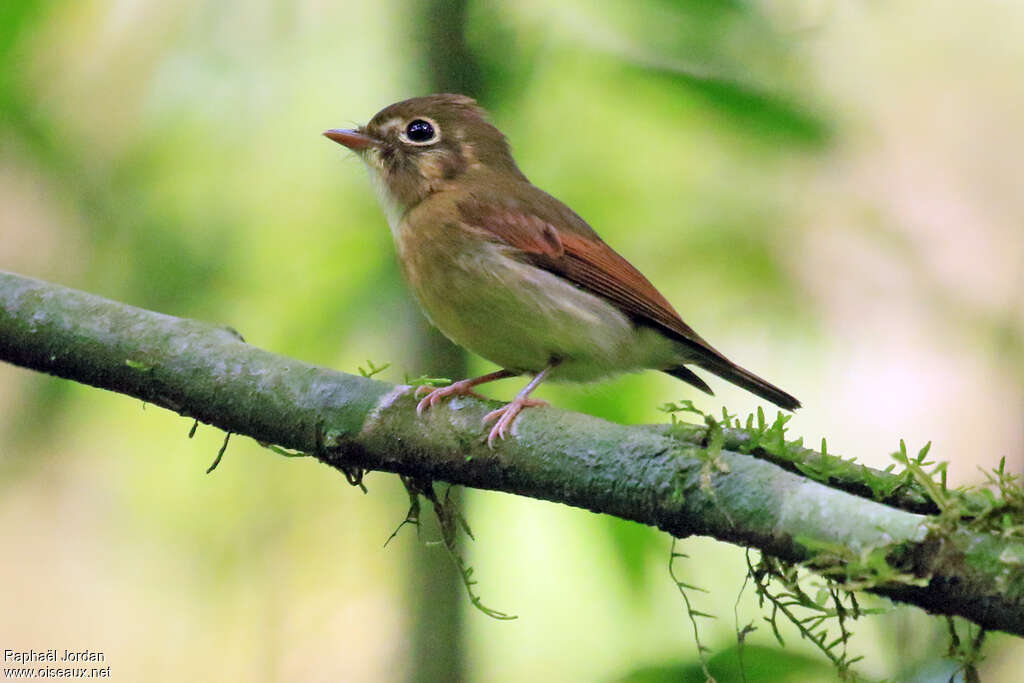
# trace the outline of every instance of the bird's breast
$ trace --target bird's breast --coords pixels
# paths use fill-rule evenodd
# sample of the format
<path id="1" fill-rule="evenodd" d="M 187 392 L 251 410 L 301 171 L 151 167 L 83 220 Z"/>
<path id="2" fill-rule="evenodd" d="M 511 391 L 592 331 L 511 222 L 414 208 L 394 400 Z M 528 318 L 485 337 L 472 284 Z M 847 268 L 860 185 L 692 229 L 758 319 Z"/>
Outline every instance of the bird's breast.
<path id="1" fill-rule="evenodd" d="M 583 382 L 616 372 L 670 364 L 678 351 L 668 339 L 647 329 L 638 330 L 626 316 L 604 299 L 577 287 L 562 277 L 520 260 L 515 251 L 456 221 L 405 221 L 395 233 L 398 254 L 403 272 L 421 306 L 431 322 L 456 343 L 507 369 L 538 372 L 556 358 L 562 361 L 554 377 Z"/>

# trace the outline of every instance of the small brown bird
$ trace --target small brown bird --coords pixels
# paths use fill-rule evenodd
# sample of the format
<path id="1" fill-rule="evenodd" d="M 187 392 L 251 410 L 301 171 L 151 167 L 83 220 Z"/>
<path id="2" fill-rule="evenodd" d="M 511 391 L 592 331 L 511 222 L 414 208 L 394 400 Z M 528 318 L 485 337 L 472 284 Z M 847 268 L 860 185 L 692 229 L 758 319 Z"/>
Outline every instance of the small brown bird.
<path id="1" fill-rule="evenodd" d="M 431 390 L 416 407 L 420 413 L 450 395 L 474 395 L 474 386 L 527 373 L 534 377 L 512 402 L 486 415 L 485 422 L 495 420 L 487 443 L 503 438 L 523 408 L 544 403 L 528 396 L 543 380 L 589 381 L 626 371 L 659 369 L 712 395 L 710 387 L 685 365 L 698 366 L 789 411 L 800 407 L 799 400 L 725 358 L 684 322 L 672 306 L 636 268 L 602 241 L 591 227 L 563 203 L 531 184 L 517 166 L 503 134 L 486 120 L 485 113 L 469 96 L 440 94 L 404 100 L 382 110 L 366 125 L 354 130 L 330 129 L 324 135 L 356 152 L 369 168 L 394 238 L 401 267 L 424 313 L 449 339 L 501 366 L 501 370 Z"/>

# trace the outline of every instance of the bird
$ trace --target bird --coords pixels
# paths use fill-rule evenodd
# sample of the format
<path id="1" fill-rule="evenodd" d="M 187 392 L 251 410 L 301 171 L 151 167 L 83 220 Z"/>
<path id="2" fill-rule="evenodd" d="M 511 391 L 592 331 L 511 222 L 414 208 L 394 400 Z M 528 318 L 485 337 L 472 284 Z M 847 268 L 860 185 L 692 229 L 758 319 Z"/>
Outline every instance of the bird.
<path id="1" fill-rule="evenodd" d="M 452 396 L 473 395 L 480 384 L 528 374 L 533 377 L 512 401 L 484 416 L 484 423 L 494 422 L 486 439 L 490 448 L 506 437 L 523 409 L 547 404 L 529 396 L 546 380 L 590 382 L 620 373 L 650 369 L 663 371 L 713 396 L 710 386 L 687 366 L 703 369 L 791 412 L 802 405 L 796 398 L 726 358 L 685 323 L 675 309 L 639 270 L 602 240 L 589 224 L 562 202 L 532 184 L 517 166 L 506 138 L 472 97 L 446 93 L 410 98 L 387 106 L 362 127 L 326 130 L 323 136 L 352 150 L 366 165 L 392 234 L 401 270 L 424 314 L 448 339 L 498 365 L 500 370 L 440 387 L 420 387 L 417 392 L 419 414 Z"/>

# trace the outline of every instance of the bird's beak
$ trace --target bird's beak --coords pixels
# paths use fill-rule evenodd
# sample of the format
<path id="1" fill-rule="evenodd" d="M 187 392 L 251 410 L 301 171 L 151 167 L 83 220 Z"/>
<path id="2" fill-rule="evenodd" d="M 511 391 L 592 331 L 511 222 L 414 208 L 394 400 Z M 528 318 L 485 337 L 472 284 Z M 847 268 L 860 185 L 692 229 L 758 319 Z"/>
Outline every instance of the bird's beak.
<path id="1" fill-rule="evenodd" d="M 350 129 L 330 129 L 323 133 L 324 136 L 354 151 L 361 151 L 376 145 L 376 140 L 356 130 Z"/>

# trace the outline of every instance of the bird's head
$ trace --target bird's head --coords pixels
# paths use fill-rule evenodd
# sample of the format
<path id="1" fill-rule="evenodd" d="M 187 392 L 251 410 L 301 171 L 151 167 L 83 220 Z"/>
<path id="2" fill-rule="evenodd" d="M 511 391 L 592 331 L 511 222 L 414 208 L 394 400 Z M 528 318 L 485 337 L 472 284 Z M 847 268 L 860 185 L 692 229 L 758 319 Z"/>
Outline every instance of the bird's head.
<path id="1" fill-rule="evenodd" d="M 406 212 L 432 193 L 449 189 L 473 176 L 483 177 L 494 175 L 525 179 L 515 163 L 504 135 L 486 120 L 485 113 L 471 97 L 455 94 L 436 94 L 405 100 L 391 105 L 380 111 L 365 125 L 355 129 L 334 129 L 324 132 L 325 136 L 357 153 L 368 166 L 385 201 L 400 213 Z"/>

